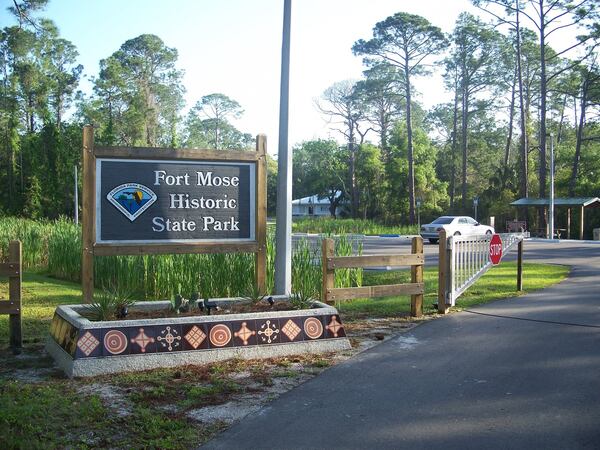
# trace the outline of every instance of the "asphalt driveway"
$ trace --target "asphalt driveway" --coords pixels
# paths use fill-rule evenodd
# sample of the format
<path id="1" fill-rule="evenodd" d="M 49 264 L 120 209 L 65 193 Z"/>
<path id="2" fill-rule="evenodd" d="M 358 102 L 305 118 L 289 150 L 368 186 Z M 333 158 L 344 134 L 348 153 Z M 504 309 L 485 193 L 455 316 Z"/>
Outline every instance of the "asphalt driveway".
<path id="1" fill-rule="evenodd" d="M 522 297 L 500 301 L 428 322 L 328 370 L 318 377 L 281 396 L 266 408 L 244 419 L 203 448 L 304 448 L 517 449 L 600 449 L 600 245 L 550 245 L 548 250 L 534 259 L 573 265 L 570 278 L 554 287 Z"/>

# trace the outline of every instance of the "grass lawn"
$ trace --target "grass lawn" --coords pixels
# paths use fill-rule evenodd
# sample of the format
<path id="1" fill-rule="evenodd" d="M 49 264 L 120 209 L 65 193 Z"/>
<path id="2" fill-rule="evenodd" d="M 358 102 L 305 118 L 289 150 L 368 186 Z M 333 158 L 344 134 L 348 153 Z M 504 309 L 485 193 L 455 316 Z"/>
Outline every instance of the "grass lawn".
<path id="1" fill-rule="evenodd" d="M 81 303 L 81 288 L 79 284 L 60 280 L 29 272 L 24 272 L 22 291 L 23 301 L 23 337 L 25 343 L 43 342 L 47 335 L 50 323 L 57 305 L 64 304 L 76 304 Z M 0 315 L 0 345 L 8 344 L 8 315 Z M 0 299 L 8 299 L 8 283 L 5 279 L 0 282 Z"/>
<path id="2" fill-rule="evenodd" d="M 229 361 L 207 365 L 96 377 L 91 380 L 68 380 L 60 373 L 52 369 L 52 361 L 42 352 L 42 343 L 46 338 L 51 318 L 57 305 L 80 303 L 81 295 L 80 285 L 57 280 L 33 273 L 25 273 L 23 293 L 24 354 L 16 357 L 8 352 L 8 316 L 0 316 L 0 449 L 33 448 L 193 448 L 227 426 L 223 421 L 199 422 L 189 416 L 193 411 L 206 406 L 225 404 L 234 396 L 258 395 L 266 399 L 270 396 L 268 388 L 286 379 L 319 372 L 331 363 L 317 355 L 307 355 L 291 359 L 281 358 L 271 361 Z M 516 264 L 506 263 L 492 269 L 458 300 L 458 309 L 521 294 L 515 291 L 516 279 Z M 390 297 L 383 299 L 359 299 L 339 305 L 343 319 L 353 323 L 367 317 L 407 317 L 410 310 L 410 297 Z M 523 285 L 525 292 L 541 289 L 564 279 L 569 273 L 568 267 L 525 263 Z M 387 284 L 409 281 L 408 271 L 366 272 L 364 278 L 364 285 Z M 425 268 L 426 289 L 424 308 L 425 314 L 435 314 L 432 304 L 437 301 L 437 268 Z M 0 280 L 0 298 L 7 298 L 7 280 Z M 34 376 L 41 371 L 47 375 L 41 377 Z"/>
<path id="3" fill-rule="evenodd" d="M 466 308 L 473 305 L 486 303 L 491 301 L 520 295 L 547 287 L 564 279 L 569 274 L 569 268 L 565 266 L 527 263 L 523 264 L 523 292 L 516 291 L 516 263 L 512 262 L 493 267 L 458 299 L 456 309 Z M 385 317 L 408 314 L 410 310 L 410 296 L 388 297 L 376 299 L 359 299 L 345 302 L 337 306 L 345 320 L 366 317 Z M 438 312 L 432 305 L 437 302 L 438 272 L 437 267 L 425 267 L 424 273 L 425 289 L 423 314 L 432 314 Z M 363 285 L 380 285 L 410 282 L 410 272 L 405 270 L 381 272 L 364 272 Z"/>

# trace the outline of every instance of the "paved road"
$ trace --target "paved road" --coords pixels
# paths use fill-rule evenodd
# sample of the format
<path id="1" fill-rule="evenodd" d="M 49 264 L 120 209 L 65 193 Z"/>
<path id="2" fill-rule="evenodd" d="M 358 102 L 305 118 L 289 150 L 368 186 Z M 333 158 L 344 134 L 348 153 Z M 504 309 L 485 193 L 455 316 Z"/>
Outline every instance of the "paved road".
<path id="1" fill-rule="evenodd" d="M 545 261 L 559 263 L 564 260 L 565 254 L 569 257 L 571 262 L 568 264 L 582 263 L 589 254 L 593 255 L 600 251 L 600 242 L 596 243 L 581 243 L 577 241 L 561 241 L 527 240 L 524 244 L 524 254 L 525 260 L 542 262 Z M 390 238 L 368 237 L 363 242 L 363 254 L 387 254 L 410 253 L 410 240 L 405 238 Z M 424 246 L 425 260 L 427 266 L 438 266 L 438 252 L 439 248 L 437 244 L 433 245 L 425 241 Z M 516 245 L 513 250 L 506 254 L 503 260 L 507 261 L 516 260 Z"/>
<path id="2" fill-rule="evenodd" d="M 365 449 L 369 448 L 446 449 L 599 449 L 600 442 L 600 246 L 577 244 L 531 244 L 527 254 L 546 261 L 574 265 L 569 279 L 542 292 L 494 303 L 425 323 L 408 333 L 396 337 L 328 370 L 318 377 L 283 395 L 268 407 L 242 421 L 208 444 L 206 448 L 324 448 Z"/>

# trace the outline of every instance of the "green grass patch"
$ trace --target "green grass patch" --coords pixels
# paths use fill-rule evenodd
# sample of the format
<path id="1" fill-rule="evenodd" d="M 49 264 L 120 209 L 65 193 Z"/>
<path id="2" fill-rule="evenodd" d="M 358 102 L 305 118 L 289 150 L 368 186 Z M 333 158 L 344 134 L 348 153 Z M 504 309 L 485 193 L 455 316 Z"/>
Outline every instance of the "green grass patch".
<path id="1" fill-rule="evenodd" d="M 47 336 L 51 319 L 57 306 L 63 304 L 78 304 L 82 301 L 80 285 L 47 277 L 42 275 L 25 272 L 23 279 L 22 293 L 23 317 L 23 338 L 25 343 L 43 342 Z M 0 344 L 8 343 L 9 339 L 7 315 L 0 315 Z M 8 282 L 6 278 L 0 280 L 0 299 L 8 299 Z"/>
<path id="2" fill-rule="evenodd" d="M 94 428 L 98 422 L 104 422 L 106 412 L 97 396 L 87 397 L 84 402 L 74 391 L 64 384 L 50 385 L 29 385 L 0 379 L 0 427 L 3 431 L 0 435 L 0 448 L 52 448 L 72 446 L 78 437 L 87 434 L 89 430 Z"/>
<path id="3" fill-rule="evenodd" d="M 124 416 L 117 414 L 96 395 L 79 393 L 76 388 L 86 385 L 90 381 L 60 380 L 34 384 L 0 378 L 0 449 L 106 448 L 147 448 L 182 449 L 195 448 L 226 426 L 221 422 L 205 425 L 193 421 L 180 412 L 171 412 L 156 406 L 180 399 L 187 402 L 189 407 L 197 406 L 205 400 L 238 389 L 232 382 L 225 380 L 218 386 L 210 386 L 205 390 L 181 383 L 176 385 L 163 377 L 161 385 L 153 386 L 146 390 L 138 390 L 144 386 L 136 379 L 129 379 L 135 389 L 125 389 L 124 398 L 134 405 L 129 413 Z M 94 382 L 105 382 L 108 378 L 97 378 Z M 152 371 L 159 378 L 162 371 Z M 123 377 L 122 382 L 128 379 Z"/>
<path id="4" fill-rule="evenodd" d="M 97 395 L 82 396 L 75 391 L 74 387 L 66 382 L 56 382 L 52 384 L 27 384 L 0 379 L 0 427 L 3 431 L 0 435 L 0 448 L 7 449 L 99 448 L 146 448 L 185 449 L 194 447 L 214 432 L 219 423 L 207 428 L 191 422 L 184 418 L 169 416 L 166 412 L 143 407 L 136 407 L 130 416 L 121 417 L 108 410 Z"/>
<path id="5" fill-rule="evenodd" d="M 328 218 L 295 218 L 292 227 L 293 232 L 302 233 L 337 234 L 365 234 L 369 235 L 390 234 L 398 234 L 407 235 L 418 234 L 418 226 L 385 224 L 378 223 L 372 220 L 360 219 L 335 219 L 327 217 Z"/>
<path id="6" fill-rule="evenodd" d="M 508 262 L 491 269 L 461 296 L 457 302 L 457 309 L 465 308 L 478 304 L 483 304 L 491 301 L 520 295 L 547 287 L 559 282 L 568 276 L 569 268 L 565 266 L 529 263 L 523 263 L 523 291 L 516 291 L 516 262 Z M 367 317 L 386 317 L 410 314 L 410 296 L 397 296 L 372 299 L 358 299 L 341 303 L 337 306 L 345 319 Z M 405 270 L 381 272 L 364 272 L 363 279 L 363 285 L 383 285 L 410 282 L 410 272 Z M 425 289 L 424 302 L 424 314 L 431 314 L 436 312 L 432 304 L 437 303 L 438 273 L 437 267 L 425 267 L 424 274 Z"/>

